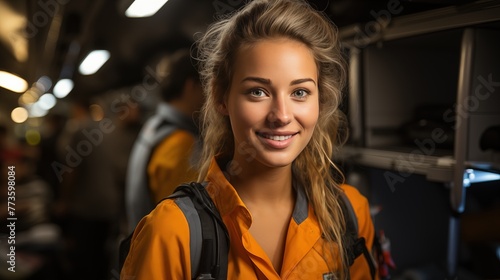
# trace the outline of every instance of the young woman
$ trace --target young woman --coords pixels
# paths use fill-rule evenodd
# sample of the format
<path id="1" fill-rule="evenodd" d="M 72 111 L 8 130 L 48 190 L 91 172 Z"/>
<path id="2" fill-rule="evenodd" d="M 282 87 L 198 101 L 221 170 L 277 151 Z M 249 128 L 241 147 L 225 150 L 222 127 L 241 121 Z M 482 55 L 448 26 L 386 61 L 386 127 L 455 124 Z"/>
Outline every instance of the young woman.
<path id="1" fill-rule="evenodd" d="M 345 71 L 335 27 L 326 18 L 302 1 L 288 0 L 255 0 L 230 17 L 212 25 L 199 42 L 201 69 L 207 99 L 203 109 L 203 128 L 204 148 L 199 180 L 208 182 L 206 188 L 213 200 L 228 230 L 230 239 L 227 274 L 230 279 L 371 279 L 367 261 L 360 256 L 349 268 L 344 239 L 345 225 L 339 196 L 343 191 L 351 202 L 358 221 L 359 236 L 365 237 L 368 249 L 372 247 L 374 231 L 367 201 L 355 188 L 343 184 L 343 176 L 330 159 L 343 141 L 343 118 L 338 108 L 345 77 Z M 191 279 L 189 248 L 189 229 L 184 215 L 173 200 L 165 200 L 140 222 L 135 231 L 130 252 L 122 271 L 122 279 Z"/>

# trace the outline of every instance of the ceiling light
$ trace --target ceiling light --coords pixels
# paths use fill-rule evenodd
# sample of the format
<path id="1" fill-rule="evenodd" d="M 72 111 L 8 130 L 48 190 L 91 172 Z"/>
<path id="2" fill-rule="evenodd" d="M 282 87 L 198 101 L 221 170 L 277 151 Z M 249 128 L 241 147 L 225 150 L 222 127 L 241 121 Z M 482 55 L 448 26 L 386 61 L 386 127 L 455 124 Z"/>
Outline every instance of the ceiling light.
<path id="1" fill-rule="evenodd" d="M 93 74 L 99 70 L 105 62 L 109 59 L 110 55 L 109 51 L 105 50 L 95 50 L 91 52 L 90 52 L 79 66 L 79 72 L 83 75 L 89 75 Z"/>
<path id="2" fill-rule="evenodd" d="M 11 113 L 11 119 L 16 123 L 21 123 L 25 122 L 28 118 L 28 112 L 25 108 L 21 107 L 16 107 L 18 108 L 13 109 Z"/>
<path id="3" fill-rule="evenodd" d="M 25 80 L 20 77 L 8 72 L 2 71 L 0 71 L 0 86 L 14 92 L 21 93 L 25 92 L 28 88 L 28 84 Z"/>
<path id="4" fill-rule="evenodd" d="M 136 18 L 137 17 L 148 17 L 153 15 L 169 0 L 135 0 L 129 7 L 124 14 L 128 17 Z"/>
<path id="5" fill-rule="evenodd" d="M 0 1 L 0 41 L 15 58 L 19 62 L 26 62 L 28 58 L 28 35 L 26 37 L 28 21 L 23 11 L 17 12 L 11 8 L 7 1 Z"/>
<path id="6" fill-rule="evenodd" d="M 53 94 L 58 98 L 63 98 L 67 96 L 71 91 L 73 89 L 74 85 L 73 81 L 70 79 L 60 79 L 55 85 L 53 90 Z"/>

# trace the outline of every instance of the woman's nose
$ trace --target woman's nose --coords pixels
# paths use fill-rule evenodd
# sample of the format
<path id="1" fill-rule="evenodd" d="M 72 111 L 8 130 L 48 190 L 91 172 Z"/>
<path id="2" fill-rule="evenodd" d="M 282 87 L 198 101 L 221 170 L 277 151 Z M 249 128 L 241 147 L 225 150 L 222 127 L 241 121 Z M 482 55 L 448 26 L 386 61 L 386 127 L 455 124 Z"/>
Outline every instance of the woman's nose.
<path id="1" fill-rule="evenodd" d="M 278 96 L 273 99 L 271 109 L 268 115 L 268 121 L 271 127 L 281 127 L 286 125 L 291 122 L 291 105 L 286 98 L 281 96 Z"/>

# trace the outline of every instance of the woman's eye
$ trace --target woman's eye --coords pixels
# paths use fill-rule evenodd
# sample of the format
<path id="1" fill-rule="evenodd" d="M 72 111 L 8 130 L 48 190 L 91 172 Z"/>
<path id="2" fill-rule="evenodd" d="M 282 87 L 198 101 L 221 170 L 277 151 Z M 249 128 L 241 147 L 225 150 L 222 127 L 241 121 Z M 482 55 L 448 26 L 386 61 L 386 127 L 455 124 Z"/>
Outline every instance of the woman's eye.
<path id="1" fill-rule="evenodd" d="M 266 95 L 264 91 L 261 89 L 254 89 L 249 92 L 250 94 L 251 95 L 255 97 L 261 97 Z"/>
<path id="2" fill-rule="evenodd" d="M 302 89 L 298 89 L 300 90 L 297 90 L 293 92 L 293 96 L 300 98 L 305 98 L 309 94 L 308 91 Z"/>

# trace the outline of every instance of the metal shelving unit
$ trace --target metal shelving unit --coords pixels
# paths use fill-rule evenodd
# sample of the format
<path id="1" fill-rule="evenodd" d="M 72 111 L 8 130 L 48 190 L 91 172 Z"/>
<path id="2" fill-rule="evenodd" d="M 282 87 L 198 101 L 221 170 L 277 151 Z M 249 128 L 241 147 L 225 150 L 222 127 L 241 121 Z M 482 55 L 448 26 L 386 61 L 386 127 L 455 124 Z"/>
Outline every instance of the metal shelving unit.
<path id="1" fill-rule="evenodd" d="M 494 94 L 495 89 L 491 84 L 489 89 L 491 94 L 487 96 L 485 81 L 500 81 L 500 1 L 479 1 L 471 4 L 450 7 L 408 16 L 396 17 L 389 21 L 380 21 L 376 31 L 360 40 L 359 32 L 364 30 L 364 26 L 360 24 L 342 28 L 340 32 L 341 39 L 349 54 L 350 71 L 349 76 L 349 116 L 351 127 L 351 144 L 344 148 L 338 159 L 350 163 L 387 170 L 399 176 L 410 173 L 423 175 L 429 181 L 447 184 L 450 188 L 450 202 L 454 214 L 450 216 L 448 237 L 447 272 L 449 277 L 456 275 L 460 215 L 464 210 L 466 186 L 463 182 L 469 178 L 471 168 L 500 173 L 500 160 L 497 152 L 479 150 L 479 135 L 489 126 L 500 125 L 500 86 Z M 431 99 L 447 99 L 454 103 L 455 117 L 453 149 L 442 152 L 436 149 L 429 153 L 423 153 L 411 145 L 401 149 L 401 143 L 394 142 L 395 136 L 388 133 L 376 133 L 377 129 L 381 131 L 395 129 L 398 123 L 408 115 L 408 103 Z M 393 54 L 396 60 L 402 56 L 398 49 L 400 40 L 417 40 L 403 46 L 410 46 L 407 61 L 420 65 L 419 56 L 433 53 L 437 47 L 430 38 L 443 40 L 445 44 L 450 44 L 452 52 L 456 51 L 456 58 L 451 58 L 435 71 L 454 78 L 455 84 L 447 87 L 446 92 L 442 94 L 433 87 L 426 91 L 426 78 L 413 80 L 420 84 L 407 84 L 408 87 L 416 87 L 415 92 L 395 89 L 404 85 L 407 79 L 386 81 L 379 81 L 388 75 L 386 68 L 405 63 L 404 61 L 387 61 Z M 448 55 L 446 50 L 440 50 L 429 59 L 437 59 L 444 54 Z M 398 116 L 394 105 L 405 103 Z M 384 100 L 390 101 L 393 97 L 398 104 L 385 104 Z M 383 123 L 389 123 L 389 128 L 376 127 Z M 390 51 L 383 52 L 385 45 L 392 46 Z M 422 50 L 412 46 L 413 42 L 420 44 Z M 408 75 L 418 76 L 418 69 Z M 470 103 L 475 101 L 479 104 L 473 107 Z M 396 73 L 400 78 L 405 73 Z M 399 96 L 388 97 L 391 93 Z M 413 95 L 423 94 L 420 98 Z M 382 65 L 375 67 L 376 62 Z M 379 108 L 385 106 L 390 108 Z"/>

